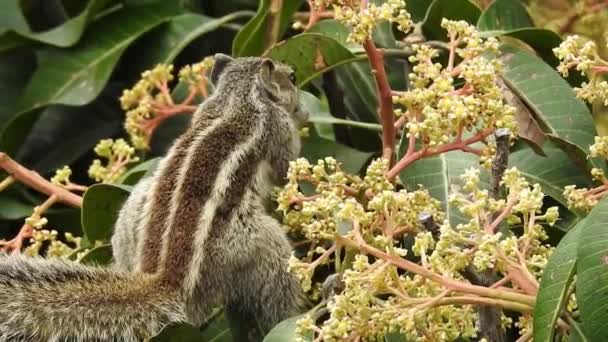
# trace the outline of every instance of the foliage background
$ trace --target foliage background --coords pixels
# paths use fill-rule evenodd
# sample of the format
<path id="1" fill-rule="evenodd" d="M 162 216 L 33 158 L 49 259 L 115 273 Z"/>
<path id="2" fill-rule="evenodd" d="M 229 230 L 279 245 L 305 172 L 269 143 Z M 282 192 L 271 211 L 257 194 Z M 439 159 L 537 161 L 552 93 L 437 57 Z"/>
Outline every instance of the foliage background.
<path id="1" fill-rule="evenodd" d="M 123 127 L 125 114 L 117 101 L 123 90 L 132 87 L 142 73 L 160 63 L 173 63 L 176 70 L 219 51 L 237 56 L 266 54 L 295 66 L 300 85 L 307 91 L 303 101 L 312 114 L 311 135 L 304 140 L 303 156 L 312 161 L 329 155 L 342 162 L 346 171 L 359 174 L 381 150 L 375 81 L 361 47 L 346 42 L 347 29 L 333 20 L 322 21 L 303 34 L 292 27 L 294 14 L 308 10 L 305 0 L 283 0 L 277 18 L 269 12 L 270 0 L 208 0 L 175 2 L 154 0 L 46 0 L 7 0 L 0 2 L 0 149 L 28 168 L 48 178 L 66 164 L 73 170 L 72 182 L 91 186 L 84 196 L 83 209 L 56 205 L 46 212 L 49 228 L 83 237 L 82 247 L 92 249 L 82 262 L 108 263 L 111 253 L 109 238 L 118 208 L 137 180 L 155 166 L 154 158 L 163 154 L 188 123 L 189 115 L 177 115 L 163 122 L 152 137 L 150 151 L 138 152 L 144 162 L 133 167 L 118 184 L 95 184 L 86 173 L 95 155 L 93 149 L 100 139 L 127 137 Z M 551 49 L 559 46 L 563 35 L 572 32 L 587 35 L 603 44 L 605 26 L 573 23 L 560 33 L 570 18 L 555 14 L 575 10 L 575 1 L 527 1 L 407 0 L 407 5 L 419 33 L 432 42 L 446 40 L 440 24 L 442 18 L 469 21 L 486 36 L 500 37 L 505 57 L 504 79 L 512 96 L 520 101 L 518 120 L 522 139 L 511 149 L 510 166 L 517 166 L 530 181 L 540 183 L 548 196 L 546 206 L 559 205 L 561 219 L 554 229 L 548 231 L 552 245 L 557 245 L 566 233 L 587 217 L 587 222 L 605 222 L 604 213 L 596 209 L 588 218 L 584 213 L 568 209 L 563 186 L 591 187 L 590 166 L 605 168 L 604 161 L 587 158 L 596 133 L 603 130 L 603 106 L 588 106 L 573 95 L 572 88 L 584 78 L 576 74 L 565 80 L 554 70 L 558 63 Z M 425 185 L 434 197 L 442 201 L 449 218 L 458 223 L 458 212 L 447 207 L 447 193 L 465 167 L 475 164 L 477 158 L 457 150 L 418 162 L 398 176 L 406 187 Z M 22 184 L 15 184 L 0 193 L 0 236 L 9 239 L 17 234 L 25 218 L 46 198 Z M 385 51 L 388 76 L 392 89 L 407 89 L 410 69 L 408 47 L 388 23 L 381 23 L 374 32 L 374 42 Z M 165 340 L 205 339 L 230 340 L 227 323 L 219 319 L 200 329 L 182 327 L 163 334 Z M 565 289 L 572 279 L 577 249 L 570 247 L 563 262 L 557 262 Z M 593 340 L 608 340 L 607 332 L 594 329 L 608 318 L 608 313 L 601 311 L 592 316 L 580 335 L 593 330 Z M 563 292 L 545 294 L 545 311 L 554 312 L 563 302 Z M 604 276 L 586 290 L 580 306 L 607 282 Z M 273 46 L 267 31 L 268 25 L 276 25 L 283 44 Z M 601 228 L 584 235 L 586 240 L 608 242 Z M 278 342 L 294 331 L 289 322 L 273 335 Z M 593 259 L 578 270 L 580 277 L 598 264 Z M 593 305 L 608 306 L 608 296 L 599 296 Z M 185 95 L 176 85 L 175 98 Z M 94 240 L 102 240 L 102 246 L 90 245 Z M 586 252 L 603 253 L 606 247 Z M 550 340 L 539 335 L 535 341 Z"/>

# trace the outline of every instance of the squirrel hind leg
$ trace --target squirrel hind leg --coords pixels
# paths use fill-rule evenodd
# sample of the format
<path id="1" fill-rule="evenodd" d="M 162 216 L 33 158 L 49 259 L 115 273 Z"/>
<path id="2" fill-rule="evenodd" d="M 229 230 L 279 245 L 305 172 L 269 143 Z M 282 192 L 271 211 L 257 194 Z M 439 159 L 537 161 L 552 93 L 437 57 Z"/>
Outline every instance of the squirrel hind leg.
<path id="1" fill-rule="evenodd" d="M 288 271 L 288 262 L 291 252 L 290 245 L 277 221 L 267 215 L 256 215 L 257 219 L 241 231 L 248 231 L 248 239 L 240 239 L 238 259 L 230 260 L 228 284 L 224 287 L 230 292 L 225 295 L 227 316 L 231 320 L 240 320 L 239 324 L 256 321 L 255 328 L 266 334 L 277 324 L 286 319 L 305 312 L 309 305 L 300 283 L 296 276 Z"/>
<path id="2" fill-rule="evenodd" d="M 235 276 L 238 280 L 234 282 L 236 288 L 232 290 L 232 296 L 227 299 L 225 308 L 227 317 L 232 325 L 238 324 L 239 331 L 247 331 L 247 341 L 261 341 L 265 335 L 276 325 L 284 320 L 304 312 L 308 306 L 299 282 L 294 275 L 287 271 L 287 260 L 282 258 L 268 258 L 267 254 L 262 260 L 252 261 L 249 266 L 241 268 Z"/>

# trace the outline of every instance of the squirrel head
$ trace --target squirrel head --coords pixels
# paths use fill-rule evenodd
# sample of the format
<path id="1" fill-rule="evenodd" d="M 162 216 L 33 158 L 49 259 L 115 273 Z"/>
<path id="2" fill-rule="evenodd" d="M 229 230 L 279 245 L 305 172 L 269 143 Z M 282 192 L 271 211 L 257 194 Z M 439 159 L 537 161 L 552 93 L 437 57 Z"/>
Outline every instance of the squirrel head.
<path id="1" fill-rule="evenodd" d="M 298 126 L 304 125 L 308 118 L 308 113 L 302 110 L 299 101 L 298 89 L 296 85 L 295 72 L 290 66 L 265 57 L 253 57 L 233 58 L 224 54 L 219 53 L 214 56 L 215 61 L 210 77 L 211 83 L 218 89 L 223 88 L 222 94 L 233 93 L 242 95 L 255 86 L 256 93 L 282 108 L 288 113 Z M 243 87 L 247 89 L 238 89 Z"/>

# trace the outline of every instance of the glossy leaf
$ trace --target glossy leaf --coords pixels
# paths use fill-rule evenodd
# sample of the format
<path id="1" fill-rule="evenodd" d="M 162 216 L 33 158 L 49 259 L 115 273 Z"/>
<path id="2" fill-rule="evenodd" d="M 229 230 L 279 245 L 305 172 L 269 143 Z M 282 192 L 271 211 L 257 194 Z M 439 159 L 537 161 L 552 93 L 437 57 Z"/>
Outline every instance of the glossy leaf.
<path id="1" fill-rule="evenodd" d="M 364 152 L 346 146 L 317 136 L 312 135 L 312 136 L 302 139 L 302 147 L 301 156 L 306 158 L 312 163 L 316 163 L 317 160 L 327 157 L 333 157 L 342 164 L 343 170 L 348 171 L 346 172 L 357 174 L 372 156 L 372 153 Z"/>
<path id="2" fill-rule="evenodd" d="M 201 334 L 198 328 L 188 325 L 180 325 L 178 326 L 169 326 L 163 329 L 158 335 L 151 339 L 152 342 L 190 342 L 207 341 Z"/>
<path id="3" fill-rule="evenodd" d="M 431 0 L 406 0 L 406 7 L 411 16 L 413 21 L 417 23 L 421 21 L 425 18 L 427 11 L 433 1 Z"/>
<path id="4" fill-rule="evenodd" d="M 130 192 L 130 187 L 123 185 L 95 184 L 88 189 L 83 198 L 82 215 L 82 225 L 84 233 L 89 241 L 101 240 L 106 242 L 110 238 L 113 232 L 113 228 L 118 215 L 119 211 Z"/>
<path id="5" fill-rule="evenodd" d="M 476 155 L 459 151 L 458 150 L 419 160 L 410 165 L 398 175 L 401 181 L 409 191 L 417 190 L 421 186 L 428 190 L 431 195 L 442 203 L 443 209 L 446 213 L 448 219 L 452 225 L 462 222 L 466 220 L 457 208 L 453 207 L 448 201 L 449 195 L 452 191 L 453 187 L 461 187 L 462 183 L 460 177 L 467 168 L 480 168 L 479 163 L 479 159 Z M 487 172 L 482 172 L 480 186 L 488 188 L 489 180 Z M 400 148 L 399 156 L 402 156 L 408 145 L 402 142 Z"/>
<path id="6" fill-rule="evenodd" d="M 585 175 L 585 171 L 577 165 L 561 150 L 549 140 L 543 147 L 546 156 L 541 156 L 535 153 L 530 149 L 522 149 L 512 153 L 509 157 L 509 167 L 517 167 L 528 180 L 532 184 L 536 183 L 540 184 L 544 193 L 558 201 L 562 205 L 567 206 L 567 202 L 563 195 L 563 188 L 568 185 L 574 184 L 580 187 L 589 187 L 591 184 L 590 180 Z"/>
<path id="7" fill-rule="evenodd" d="M 422 25 L 422 29 L 423 33 L 428 40 L 447 40 L 446 32 L 441 26 L 441 22 L 444 18 L 452 20 L 464 20 L 472 25 L 476 24 L 481 13 L 481 10 L 472 2 L 468 0 L 434 0 L 430 7 L 429 7 Z"/>
<path id="8" fill-rule="evenodd" d="M 265 54 L 267 56 L 290 65 L 295 69 L 298 86 L 302 86 L 323 73 L 339 65 L 347 63 L 358 59 L 355 55 L 335 40 L 320 34 L 312 33 L 304 33 L 289 39 L 276 45 Z"/>
<path id="9" fill-rule="evenodd" d="M 30 41 L 27 39 L 22 37 L 15 33 L 11 31 L 3 31 L 0 29 L 0 44 L 0 53 L 7 52 L 14 49 L 27 45 Z"/>
<path id="10" fill-rule="evenodd" d="M 521 49 L 511 46 L 505 46 L 503 50 L 503 61 L 505 65 L 503 78 L 507 84 L 534 113 L 538 122 L 549 137 L 553 140 L 584 168 L 589 146 L 594 143 L 595 129 L 591 115 L 585 104 L 575 96 L 574 91 L 562 77 L 553 69 L 537 57 Z"/>
<path id="11" fill-rule="evenodd" d="M 481 15 L 477 23 L 477 28 L 482 31 L 508 31 L 523 28 L 534 27 L 532 20 L 522 2 L 510 0 L 496 0 L 491 3 Z"/>
<path id="12" fill-rule="evenodd" d="M 140 179 L 149 174 L 155 170 L 161 158 L 157 157 L 158 158 L 152 158 L 140 163 L 135 166 L 131 168 L 120 178 L 119 183 L 132 186 L 136 184 Z"/>
<path id="13" fill-rule="evenodd" d="M 0 25 L 15 32 L 24 37 L 44 43 L 60 47 L 66 47 L 74 45 L 81 37 L 88 23 L 98 11 L 112 0 L 89 0 L 86 6 L 77 16 L 70 18 L 58 26 L 43 32 L 35 32 L 31 30 L 21 8 L 22 1 L 16 0 L 4 0 L 0 2 Z"/>
<path id="14" fill-rule="evenodd" d="M 23 50 L 18 50 L 0 54 L 0 132 L 8 120 L 14 115 L 17 99 L 25 86 L 35 67 L 35 56 L 31 51 Z"/>
<path id="15" fill-rule="evenodd" d="M 84 264 L 99 265 L 110 265 L 112 260 L 112 249 L 111 245 L 107 244 L 93 248 L 89 251 L 80 259 L 80 263 Z"/>
<path id="16" fill-rule="evenodd" d="M 582 229 L 578 244 L 577 263 L 576 297 L 582 323 L 583 332 L 590 341 L 608 341 L 608 331 L 605 326 L 608 319 L 608 294 L 606 290 L 608 286 L 608 224 L 608 199 L 604 199 L 592 210 L 584 221 L 580 223 Z"/>
<path id="17" fill-rule="evenodd" d="M 126 48 L 136 39 L 144 33 L 173 17 L 179 12 L 176 6 L 168 2 L 124 9 L 112 14 L 92 25 L 78 46 L 68 49 L 50 49 L 45 51 L 41 63 L 21 96 L 17 108 L 18 112 L 27 112 L 51 104 L 82 105 L 87 104 L 97 96 L 108 80 L 118 60 Z"/>
<path id="18" fill-rule="evenodd" d="M 489 174 L 479 166 L 479 158 L 473 154 L 460 151 L 452 151 L 435 156 L 424 158 L 416 161 L 410 165 L 398 175 L 401 182 L 409 191 L 417 190 L 421 186 L 428 190 L 431 195 L 442 203 L 442 207 L 452 225 L 465 221 L 465 219 L 457 208 L 452 206 L 448 201 L 449 195 L 453 190 L 454 187 L 460 188 L 462 184 L 460 177 L 467 168 L 476 168 L 481 169 L 480 178 L 480 187 L 489 188 Z M 398 158 L 402 158 L 407 150 L 408 146 L 408 140 L 404 134 L 399 144 L 398 153 Z M 421 146 L 416 146 L 417 150 Z"/>
<path id="19" fill-rule="evenodd" d="M 530 146 L 538 154 L 543 155 L 542 146 L 546 139 L 545 134 L 539 125 L 531 111 L 511 89 L 500 78 L 497 84 L 498 84 L 502 93 L 504 102 L 516 109 L 515 118 L 518 128 L 517 133 L 519 138 Z"/>
<path id="20" fill-rule="evenodd" d="M 33 205 L 24 202 L 18 199 L 16 194 L 12 193 L 4 192 L 0 192 L 0 219 L 9 220 L 15 220 L 24 218 L 32 215 Z"/>
<path id="21" fill-rule="evenodd" d="M 349 31 L 344 25 L 334 20 L 323 20 L 312 27 L 311 31 L 335 38 L 338 42 L 361 58 L 361 61 L 338 65 L 333 71 L 338 82 L 338 86 L 343 92 L 343 98 L 334 100 L 344 102 L 347 113 L 335 113 L 344 115 L 345 119 L 366 123 L 374 124 L 378 122 L 377 111 L 376 86 L 371 69 L 362 49 L 361 45 L 346 42 Z M 368 151 L 376 151 L 381 147 L 378 135 L 365 129 L 353 128 L 349 129 L 349 135 L 358 137 L 350 141 L 353 147 Z M 390 67 L 393 63 L 387 63 L 387 70 L 393 70 L 388 75 L 390 80 L 401 89 L 404 82 L 403 78 L 405 71 Z M 378 32 L 377 28 L 374 37 L 385 42 L 394 37 L 388 37 L 386 32 Z M 396 83 L 393 74 L 402 73 Z"/>
<path id="22" fill-rule="evenodd" d="M 268 47 L 268 31 L 271 26 L 269 21 L 273 19 L 270 12 L 271 0 L 260 0 L 256 14 L 239 32 L 233 41 L 232 52 L 235 57 L 254 56 L 260 56 Z M 284 33 L 292 19 L 292 16 L 302 3 L 302 0 L 284 0 L 280 9 L 277 14 L 279 16 L 279 25 L 278 30 L 279 38 Z"/>
<path id="23" fill-rule="evenodd" d="M 561 312 L 568 301 L 567 294 L 575 273 L 578 243 L 584 223 L 580 223 L 564 236 L 551 256 L 544 271 L 540 284 L 533 315 L 533 323 L 534 341 L 543 342 L 554 342 L 555 324 Z"/>
<path id="24" fill-rule="evenodd" d="M 359 44 L 346 41 L 350 33 L 350 29 L 345 26 L 334 19 L 321 20 L 323 21 L 318 22 L 309 29 L 306 33 L 318 33 L 335 40 L 343 46 L 353 53 L 363 53 L 364 51 L 363 47 Z"/>
<path id="25" fill-rule="evenodd" d="M 274 327 L 264 338 L 263 342 L 296 342 L 296 333 L 297 321 L 305 316 L 306 314 L 302 315 L 296 316 L 283 321 Z M 307 336 L 302 336 L 300 341 L 312 341 L 312 333 Z"/>
<path id="26" fill-rule="evenodd" d="M 30 129 L 14 158 L 23 164 L 43 174 L 53 173 L 56 169 L 71 164 L 86 154 L 91 153 L 99 140 L 119 134 L 123 128 L 121 123 L 124 118 L 124 114 L 120 109 L 116 100 L 119 91 L 113 91 L 102 95 L 90 104 L 80 107 L 71 107 L 59 105 L 50 106 L 43 111 L 34 125 Z"/>
<path id="27" fill-rule="evenodd" d="M 146 38 L 149 43 L 142 54 L 142 61 L 140 62 L 144 67 L 141 69 L 148 69 L 159 63 L 171 63 L 178 55 L 178 54 L 192 42 L 202 36 L 217 29 L 224 24 L 248 14 L 250 12 L 235 12 L 219 18 L 211 18 L 203 15 L 192 13 L 187 13 L 174 17 L 158 31 Z"/>

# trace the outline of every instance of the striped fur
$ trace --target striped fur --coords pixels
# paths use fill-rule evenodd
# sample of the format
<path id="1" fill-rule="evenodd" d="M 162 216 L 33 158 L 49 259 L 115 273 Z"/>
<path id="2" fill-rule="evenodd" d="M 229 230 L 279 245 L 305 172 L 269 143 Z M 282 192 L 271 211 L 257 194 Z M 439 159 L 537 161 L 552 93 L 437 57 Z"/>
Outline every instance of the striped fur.
<path id="1" fill-rule="evenodd" d="M 49 260 L 19 256 L 0 258 L 0 337 L 0 341 L 139 341 L 153 336 L 170 322 L 186 321 L 182 305 L 168 287 L 158 287 L 158 283 L 151 274 L 117 272 L 104 268 L 87 266 L 55 260 Z"/>
<path id="2" fill-rule="evenodd" d="M 229 316 L 256 323 L 250 327 L 261 327 L 262 331 L 252 331 L 258 338 L 278 322 L 301 311 L 306 303 L 297 279 L 286 270 L 291 251 L 290 246 L 278 222 L 266 213 L 263 204 L 272 183 L 283 180 L 290 160 L 296 157 L 300 147 L 297 126 L 307 117 L 298 107 L 297 89 L 289 80 L 290 68 L 263 58 L 231 59 L 220 54 L 213 78 L 219 77 L 215 92 L 196 112 L 188 129 L 173 145 L 152 177 L 142 180 L 135 188 L 120 213 L 112 240 L 115 262 L 114 269 L 105 269 L 55 261 L 14 257 L 0 259 L 0 300 L 8 305 L 0 305 L 0 341 L 24 339 L 33 340 L 101 340 L 136 341 L 152 335 L 168 323 L 181 322 L 200 324 L 213 307 L 219 304 L 225 305 Z"/>

